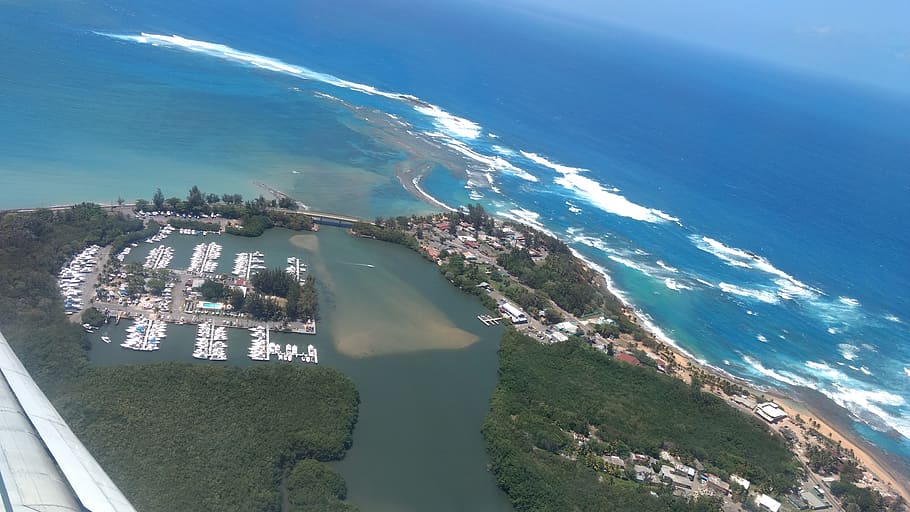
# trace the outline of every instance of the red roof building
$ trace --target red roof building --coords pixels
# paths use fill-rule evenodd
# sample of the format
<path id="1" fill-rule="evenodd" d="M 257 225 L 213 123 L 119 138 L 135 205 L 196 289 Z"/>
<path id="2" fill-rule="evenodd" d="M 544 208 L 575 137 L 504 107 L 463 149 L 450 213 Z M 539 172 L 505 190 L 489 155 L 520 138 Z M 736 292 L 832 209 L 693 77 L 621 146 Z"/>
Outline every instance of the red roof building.
<path id="1" fill-rule="evenodd" d="M 626 353 L 621 353 L 615 356 L 615 360 L 621 361 L 634 366 L 639 366 L 641 363 L 636 357 Z"/>

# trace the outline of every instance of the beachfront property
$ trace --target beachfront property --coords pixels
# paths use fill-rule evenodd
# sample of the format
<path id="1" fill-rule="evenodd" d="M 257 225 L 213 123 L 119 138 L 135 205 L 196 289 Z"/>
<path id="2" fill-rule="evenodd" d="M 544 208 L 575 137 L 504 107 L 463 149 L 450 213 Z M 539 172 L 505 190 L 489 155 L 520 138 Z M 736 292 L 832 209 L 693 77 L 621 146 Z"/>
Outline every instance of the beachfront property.
<path id="1" fill-rule="evenodd" d="M 773 424 L 778 422 L 787 417 L 787 413 L 776 404 L 772 402 L 766 402 L 760 404 L 755 407 L 754 411 L 757 416 L 766 421 Z"/>
<path id="2" fill-rule="evenodd" d="M 509 318 L 513 324 L 523 324 L 528 323 L 528 317 L 521 309 L 507 301 L 504 301 L 499 304 L 499 311 Z"/>

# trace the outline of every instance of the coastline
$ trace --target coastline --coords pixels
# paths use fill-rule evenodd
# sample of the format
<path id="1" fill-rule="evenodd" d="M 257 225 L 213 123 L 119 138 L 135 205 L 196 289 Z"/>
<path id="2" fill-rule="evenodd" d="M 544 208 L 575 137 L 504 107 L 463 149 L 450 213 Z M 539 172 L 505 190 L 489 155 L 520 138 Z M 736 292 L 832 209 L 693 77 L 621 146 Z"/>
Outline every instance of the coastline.
<path id="1" fill-rule="evenodd" d="M 812 419 L 818 423 L 818 431 L 848 451 L 852 452 L 853 456 L 863 468 L 886 486 L 888 491 L 903 498 L 906 502 L 910 503 L 910 474 L 888 459 L 888 455 L 882 450 L 864 439 L 858 434 L 851 431 L 845 421 L 838 421 L 830 411 L 823 411 L 823 407 L 804 396 L 789 394 L 779 389 L 767 389 L 759 387 L 752 382 L 732 375 L 699 359 L 687 351 L 674 340 L 668 336 L 619 290 L 615 286 L 608 273 L 598 265 L 588 260 L 573 250 L 573 254 L 587 267 L 601 276 L 603 286 L 607 292 L 618 299 L 631 310 L 639 324 L 656 339 L 662 342 L 673 352 L 677 365 L 684 369 L 692 365 L 705 372 L 740 385 L 756 396 L 766 395 L 770 397 L 783 408 L 790 418 L 795 418 L 797 414 L 806 419 Z M 828 401 L 831 407 L 840 407 L 832 401 L 820 393 L 815 402 Z M 682 373 L 689 375 L 687 371 L 677 373 L 677 378 L 683 378 Z"/>
<path id="2" fill-rule="evenodd" d="M 671 338 L 617 288 L 606 270 L 572 249 L 573 255 L 589 269 L 601 277 L 600 284 L 604 292 L 619 300 L 642 328 L 671 351 L 678 367 L 682 369 L 675 376 L 684 380 L 689 378 L 689 368 L 694 368 L 718 378 L 738 384 L 754 395 L 771 397 L 785 410 L 792 420 L 798 414 L 804 418 L 814 420 L 818 425 L 817 430 L 853 455 L 860 466 L 874 478 L 869 487 L 877 487 L 881 490 L 901 497 L 910 504 L 910 473 L 888 458 L 888 454 L 851 430 L 845 412 L 834 410 L 840 406 L 821 394 L 812 401 L 799 394 L 799 390 L 787 391 L 779 389 L 765 389 L 748 380 L 733 375 L 698 358 Z M 408 169 L 399 175 L 399 180 L 405 189 L 427 203 L 439 206 L 438 201 L 421 190 L 417 184 L 422 176 L 417 169 Z M 730 407 L 736 407 L 726 396 L 719 395 Z M 795 446 L 793 454 L 800 455 Z M 843 415 L 844 419 L 838 419 L 837 415 Z M 536 225 L 529 228 L 539 229 Z"/>

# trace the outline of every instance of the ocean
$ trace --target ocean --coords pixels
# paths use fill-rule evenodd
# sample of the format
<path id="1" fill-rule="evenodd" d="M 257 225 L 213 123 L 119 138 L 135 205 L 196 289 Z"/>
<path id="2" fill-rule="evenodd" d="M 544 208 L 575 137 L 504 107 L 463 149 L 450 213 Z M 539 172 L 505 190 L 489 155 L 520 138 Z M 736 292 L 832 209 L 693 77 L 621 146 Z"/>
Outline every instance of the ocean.
<path id="1" fill-rule="evenodd" d="M 472 2 L 424 4 L 405 0 L 386 5 L 350 0 L 329 3 L 164 1 L 148 6 L 119 1 L 88 0 L 78 4 L 7 2 L 0 10 L 0 208 L 150 197 L 156 187 L 179 197 L 194 183 L 205 191 L 259 195 L 258 181 L 284 191 L 313 208 L 372 217 L 427 212 L 435 208 L 405 191 L 395 174 L 429 162 L 434 171 L 411 183 L 449 208 L 476 201 L 499 215 L 536 226 L 561 238 L 610 279 L 617 293 L 636 307 L 662 336 L 705 363 L 768 388 L 815 390 L 841 407 L 856 433 L 910 467 L 910 276 L 904 259 L 910 252 L 910 174 L 906 173 L 910 143 L 910 98 L 753 63 L 617 29 L 570 24 Z"/>

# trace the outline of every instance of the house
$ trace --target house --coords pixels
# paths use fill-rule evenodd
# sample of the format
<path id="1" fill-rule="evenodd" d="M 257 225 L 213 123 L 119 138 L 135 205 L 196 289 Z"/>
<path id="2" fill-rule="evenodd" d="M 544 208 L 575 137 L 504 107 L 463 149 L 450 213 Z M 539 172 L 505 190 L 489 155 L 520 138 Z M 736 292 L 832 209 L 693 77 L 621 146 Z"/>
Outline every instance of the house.
<path id="1" fill-rule="evenodd" d="M 619 457 L 614 455 L 608 456 L 603 456 L 603 459 L 606 464 L 623 468 L 625 468 L 626 463 L 623 459 Z"/>
<path id="2" fill-rule="evenodd" d="M 746 491 L 748 491 L 750 487 L 750 481 L 744 478 L 740 477 L 736 475 L 730 475 L 730 481 L 737 484 L 742 487 Z"/>
<path id="3" fill-rule="evenodd" d="M 636 464 L 634 466 L 635 476 L 637 481 L 642 481 L 651 480 L 654 474 L 652 469 L 650 467 Z"/>
<path id="4" fill-rule="evenodd" d="M 757 416 L 770 423 L 776 423 L 787 417 L 787 413 L 776 404 L 772 402 L 766 402 L 757 405 L 754 411 Z"/>
<path id="5" fill-rule="evenodd" d="M 781 503 L 766 494 L 762 494 L 756 498 L 756 504 L 760 510 L 771 512 L 779 512 L 781 507 Z"/>
<path id="6" fill-rule="evenodd" d="M 693 482 L 686 477 L 675 473 L 674 468 L 670 466 L 662 465 L 660 471 L 660 479 L 678 488 L 691 490 L 693 486 Z"/>
<path id="7" fill-rule="evenodd" d="M 639 366 L 641 363 L 636 357 L 626 353 L 620 353 L 615 356 L 615 360 L 621 361 L 634 366 Z"/>
<path id="8" fill-rule="evenodd" d="M 713 490 L 723 495 L 729 494 L 730 490 L 730 485 L 722 480 L 718 477 L 714 475 L 707 475 L 706 481 L 708 488 Z"/>

